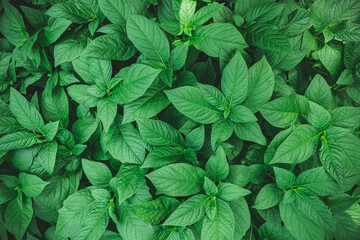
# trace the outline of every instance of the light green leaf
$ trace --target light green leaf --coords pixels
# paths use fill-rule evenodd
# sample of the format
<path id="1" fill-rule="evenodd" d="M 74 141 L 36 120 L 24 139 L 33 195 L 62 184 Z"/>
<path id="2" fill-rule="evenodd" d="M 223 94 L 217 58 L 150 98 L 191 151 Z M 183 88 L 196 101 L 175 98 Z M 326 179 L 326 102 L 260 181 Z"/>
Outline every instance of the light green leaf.
<path id="1" fill-rule="evenodd" d="M 190 0 L 182 0 L 180 5 L 179 14 L 179 19 L 180 25 L 181 25 L 185 28 L 187 28 L 192 17 L 195 12 L 196 8 L 196 1 Z"/>
<path id="2" fill-rule="evenodd" d="M 298 107 L 296 95 L 290 95 L 279 98 L 267 103 L 259 108 L 260 112 L 269 123 L 274 126 L 280 128 L 286 128 L 290 126 L 298 117 L 299 107 Z"/>
<path id="3" fill-rule="evenodd" d="M 321 106 L 311 101 L 309 102 L 310 106 L 310 110 L 307 117 L 307 120 L 311 125 L 320 130 L 323 130 L 328 127 L 328 126 L 331 122 L 331 116 L 329 112 Z"/>
<path id="4" fill-rule="evenodd" d="M 221 112 L 204 100 L 200 91 L 200 90 L 195 87 L 189 86 L 181 87 L 174 89 L 165 91 L 166 94 L 170 101 L 175 107 L 180 112 L 194 121 L 203 124 L 208 124 L 218 121 L 222 116 L 222 112 Z"/>
<path id="5" fill-rule="evenodd" d="M 82 163 L 82 167 L 86 176 L 92 185 L 99 187 L 108 187 L 110 181 L 112 177 L 112 175 L 108 167 L 104 164 L 99 162 L 91 161 L 86 159 L 82 159 L 81 161 Z"/>
<path id="6" fill-rule="evenodd" d="M 169 124 L 160 120 L 145 119 L 141 120 L 137 120 L 138 125 L 141 137 L 147 143 L 151 145 L 158 146 L 179 146 L 180 148 L 184 148 L 181 146 L 183 142 L 182 136 L 178 133 L 176 129 Z"/>
<path id="7" fill-rule="evenodd" d="M 216 205 L 217 207 L 215 217 L 212 221 L 207 217 L 205 218 L 202 226 L 201 235 L 201 240 L 215 240 L 232 239 L 234 234 L 235 228 L 235 220 L 233 212 L 228 203 L 218 198 L 216 200 Z"/>
<path id="8" fill-rule="evenodd" d="M 169 63 L 173 70 L 178 70 L 183 67 L 187 58 L 189 45 L 189 43 L 188 41 L 178 46 L 171 51 L 170 58 L 170 63 Z"/>
<path id="9" fill-rule="evenodd" d="M 212 17 L 216 15 L 221 9 L 223 6 L 223 4 L 213 3 L 214 4 L 210 4 L 201 8 L 197 11 L 195 13 L 191 18 L 189 25 L 191 27 L 197 27 L 202 25 L 206 22 Z"/>
<path id="10" fill-rule="evenodd" d="M 27 33 L 25 24 L 21 15 L 17 9 L 7 1 L 4 1 L 3 4 L 4 12 L 1 18 L 0 19 L 0 32 L 5 36 L 8 41 L 16 46 L 20 46 L 25 43 L 28 39 L 29 38 L 29 34 Z"/>
<path id="11" fill-rule="evenodd" d="M 246 63 L 242 56 L 240 52 L 236 52 L 234 56 L 226 66 L 224 69 L 221 81 L 221 87 L 222 91 L 227 99 L 229 103 L 229 108 L 230 108 L 243 102 L 247 95 L 248 85 L 248 71 Z"/>
<path id="12" fill-rule="evenodd" d="M 234 184 L 225 182 L 226 183 L 221 183 L 218 185 L 218 189 L 219 191 L 218 196 L 224 200 L 230 202 L 235 201 L 251 193 L 252 192 L 248 190 L 240 187 Z"/>
<path id="13" fill-rule="evenodd" d="M 218 194 L 218 189 L 214 182 L 207 177 L 205 177 L 204 182 L 204 189 L 206 194 L 210 196 L 213 195 L 213 196 Z"/>
<path id="14" fill-rule="evenodd" d="M 234 131 L 235 133 L 241 140 L 250 141 L 257 143 L 261 145 L 266 145 L 266 139 L 263 134 L 259 125 L 257 122 L 248 122 L 244 123 L 235 123 L 234 126 Z"/>
<path id="15" fill-rule="evenodd" d="M 30 147 L 31 146 L 37 143 L 41 143 L 41 142 L 38 135 L 33 134 L 26 132 L 15 132 L 1 137 L 0 140 L 0 151 L 5 151 Z"/>
<path id="16" fill-rule="evenodd" d="M 42 147 L 34 161 L 39 161 L 41 165 L 45 170 L 45 171 L 51 175 L 53 173 L 55 165 L 57 152 L 58 148 L 58 145 L 56 141 L 50 141 L 52 142 L 45 143 Z"/>
<path id="17" fill-rule="evenodd" d="M 56 226 L 56 235 L 73 238 L 74 239 L 99 239 L 106 229 L 109 222 L 109 214 L 110 200 L 111 196 L 108 190 L 94 187 L 89 187 L 80 190 L 70 196 L 64 201 L 63 206 L 59 211 L 59 217 Z"/>
<path id="18" fill-rule="evenodd" d="M 209 103 L 217 109 L 222 111 L 226 110 L 225 109 L 228 105 L 228 103 L 225 97 L 221 91 L 217 88 L 211 85 L 203 84 L 199 84 L 197 85 L 201 92 L 205 101 Z"/>
<path id="19" fill-rule="evenodd" d="M 160 222 L 174 212 L 176 208 L 180 205 L 180 202 L 174 198 L 172 198 L 164 196 L 161 196 L 156 199 L 155 200 L 136 205 L 132 205 L 136 213 L 144 222 L 152 225 L 156 225 L 160 224 Z"/>
<path id="20" fill-rule="evenodd" d="M 6 228 L 10 233 L 14 235 L 17 240 L 18 240 L 22 239 L 33 217 L 33 211 L 32 202 L 31 198 L 25 198 L 24 202 L 19 202 L 19 200 L 15 198 L 16 199 L 14 199 L 8 203 L 4 217 L 5 219 L 5 224 Z"/>
<path id="21" fill-rule="evenodd" d="M 310 83 L 305 93 L 305 96 L 309 98 L 312 101 L 320 105 L 326 109 L 327 109 L 331 106 L 332 102 L 332 96 L 329 85 L 328 85 L 326 81 L 321 75 L 317 74 Z"/>
<path id="22" fill-rule="evenodd" d="M 234 239 L 242 239 L 242 238 L 250 227 L 251 223 L 251 218 L 249 208 L 247 203 L 245 199 L 244 198 L 240 198 L 239 200 L 231 202 L 229 204 L 233 212 L 235 220 L 235 226 Z"/>
<path id="23" fill-rule="evenodd" d="M 211 136 L 211 146 L 214 151 L 216 149 L 218 145 L 230 138 L 233 132 L 234 128 L 234 126 L 232 122 L 228 120 L 221 120 L 216 122 L 212 125 Z"/>
<path id="24" fill-rule="evenodd" d="M 317 239 L 324 239 L 324 232 L 322 228 L 316 223 L 314 219 L 311 219 L 304 215 L 301 211 L 295 204 L 294 202 L 290 203 L 286 203 L 282 200 L 280 203 L 280 214 L 283 221 L 286 227 L 293 236 L 298 239 L 310 240 Z"/>
<path id="25" fill-rule="evenodd" d="M 139 168 L 139 166 L 127 164 L 122 164 L 119 171 L 115 177 L 111 179 L 109 185 L 110 185 L 110 189 L 116 193 L 117 199 L 118 204 L 120 205 L 126 200 L 135 194 L 141 187 L 145 180 L 143 171 Z"/>
<path id="26" fill-rule="evenodd" d="M 253 206 L 252 207 L 258 210 L 261 210 L 268 209 L 275 206 L 280 202 L 282 195 L 282 191 L 275 184 L 271 183 L 270 183 L 261 188 L 255 200 L 255 202 Z"/>
<path id="27" fill-rule="evenodd" d="M 166 88 L 162 84 L 158 84 L 154 86 L 150 86 L 146 92 L 139 98 L 135 100 L 130 103 L 124 105 L 124 110 L 123 123 L 131 122 L 137 119 L 146 118 L 150 118 L 154 116 L 167 107 L 170 103 L 166 96 L 162 90 Z"/>
<path id="28" fill-rule="evenodd" d="M 126 34 L 112 33 L 114 34 L 107 34 L 100 36 L 96 38 L 87 45 L 81 56 L 88 56 L 101 59 L 110 60 L 114 60 L 123 61 L 127 60 L 133 56 L 136 52 L 135 48 L 126 36 Z"/>
<path id="29" fill-rule="evenodd" d="M 273 167 L 275 175 L 276 183 L 279 188 L 284 190 L 288 189 L 292 186 L 294 186 L 296 177 L 293 173 L 285 169 L 276 167 Z"/>
<path id="30" fill-rule="evenodd" d="M 185 152 L 182 148 L 176 147 L 158 147 L 153 150 L 147 155 L 143 164 L 141 167 L 144 168 L 157 168 L 162 167 L 175 162 L 181 159 Z"/>
<path id="31" fill-rule="evenodd" d="M 97 119 L 87 118 L 85 119 L 79 119 L 74 122 L 72 127 L 71 132 L 73 133 L 76 143 L 80 143 L 80 144 L 84 143 L 89 140 L 92 135 L 96 130 L 98 127 L 99 123 Z"/>
<path id="32" fill-rule="evenodd" d="M 179 163 L 175 164 L 171 164 L 156 170 L 145 176 L 151 180 L 159 194 L 164 194 L 170 196 L 187 196 L 195 194 L 203 190 L 203 186 L 204 178 L 207 173 L 200 168 L 183 163 Z"/>
<path id="33" fill-rule="evenodd" d="M 119 104 L 124 104 L 129 103 L 135 100 L 143 95 L 153 82 L 160 72 L 161 70 L 153 68 L 149 66 L 141 64 L 134 64 L 129 67 L 124 68 L 115 76 L 124 79 L 113 89 L 112 94 L 113 99 Z"/>
<path id="34" fill-rule="evenodd" d="M 67 88 L 67 91 L 71 98 L 78 103 L 81 104 L 85 105 L 89 107 L 95 107 L 97 104 L 99 99 L 96 97 L 90 94 L 90 90 L 91 90 L 90 86 L 81 84 L 75 84 L 77 85 L 72 85 Z"/>
<path id="35" fill-rule="evenodd" d="M 44 189 L 49 183 L 44 181 L 40 178 L 35 175 L 29 174 L 22 172 L 19 175 L 19 182 L 21 186 L 22 190 L 27 197 L 37 197 Z"/>
<path id="36" fill-rule="evenodd" d="M 122 25 L 124 26 L 127 20 L 131 15 L 136 14 L 136 10 L 132 4 L 131 5 L 131 1 L 125 0 L 116 0 L 118 1 L 112 0 L 99 0 L 99 5 L 102 11 L 105 15 L 111 22 L 117 24 Z"/>
<path id="37" fill-rule="evenodd" d="M 313 127 L 309 125 L 301 125 L 296 128 L 293 131 L 284 141 L 279 147 L 270 163 L 272 164 L 279 163 L 297 164 L 305 161 L 309 158 L 315 153 L 318 143 L 319 137 L 321 132 L 320 132 Z"/>
<path id="38" fill-rule="evenodd" d="M 340 190 L 338 185 L 332 177 L 325 171 L 324 167 L 319 167 L 311 169 L 310 169 L 301 173 L 297 178 L 295 184 L 295 185 L 299 187 L 303 187 L 307 188 L 312 191 L 319 196 L 327 196 L 337 194 Z"/>
<path id="39" fill-rule="evenodd" d="M 358 107 L 344 106 L 343 107 L 339 107 L 334 109 L 330 112 L 332 119 L 332 125 L 335 126 L 347 128 L 356 128 L 360 126 L 360 108 Z"/>
<path id="40" fill-rule="evenodd" d="M 248 47 L 241 34 L 232 24 L 226 23 L 213 23 L 199 28 L 194 32 L 191 41 L 194 46 L 201 51 L 212 57 L 220 57 L 220 53 L 223 49 L 226 52 L 230 52 L 234 50 L 241 50 Z"/>
<path id="41" fill-rule="evenodd" d="M 128 37 L 138 50 L 148 58 L 152 60 L 157 60 L 163 63 L 164 67 L 168 63 L 170 54 L 170 46 L 165 34 L 162 31 L 157 24 L 151 21 L 145 17 L 137 15 L 132 15 L 128 20 L 126 24 L 126 28 Z"/>
<path id="42" fill-rule="evenodd" d="M 342 57 L 342 52 L 343 50 L 342 45 L 336 42 L 328 42 L 319 52 L 318 50 L 319 58 L 321 62 L 329 72 L 331 75 L 335 75 L 338 71 L 341 65 Z"/>
<path id="43" fill-rule="evenodd" d="M 26 98 L 19 93 L 16 89 L 12 88 L 10 90 L 10 102 L 9 107 L 12 113 L 20 124 L 29 130 L 38 132 L 39 133 L 44 133 L 40 130 L 44 126 L 44 122 L 42 117 L 38 111 L 32 104 L 28 102 Z"/>
<path id="44" fill-rule="evenodd" d="M 102 99 L 98 101 L 97 107 L 97 111 L 98 117 L 102 123 L 103 125 L 104 131 L 107 132 L 110 126 L 114 120 L 117 113 L 117 106 L 114 102 L 113 103 L 109 97 L 105 97 L 107 98 L 102 98 Z"/>
<path id="45" fill-rule="evenodd" d="M 271 97 L 274 89 L 275 81 L 274 74 L 271 67 L 267 61 L 267 60 L 264 56 L 262 59 L 250 67 L 249 71 L 248 90 L 247 96 L 244 105 L 250 109 L 255 113 L 258 109 L 258 108 L 267 102 Z"/>
<path id="46" fill-rule="evenodd" d="M 109 152 L 113 157 L 123 163 L 127 162 L 128 163 L 138 164 L 142 164 L 144 160 L 145 156 L 145 148 L 144 143 L 141 139 L 138 131 L 131 123 L 120 125 L 119 120 L 115 120 L 114 124 L 110 128 L 106 135 L 106 145 Z"/>
<path id="47" fill-rule="evenodd" d="M 197 222 L 204 216 L 206 203 L 209 198 L 208 196 L 202 194 L 198 194 L 188 199 L 177 208 L 169 217 L 164 223 L 163 225 L 184 226 L 192 225 L 193 224 Z"/>
<path id="48" fill-rule="evenodd" d="M 85 3 L 81 1 L 77 2 L 67 2 L 54 4 L 46 11 L 46 15 L 49 15 L 50 17 L 57 18 L 63 18 L 71 21 L 75 23 L 81 24 L 86 23 L 90 20 L 95 18 L 94 12 L 91 8 L 91 5 Z"/>
<path id="49" fill-rule="evenodd" d="M 195 150 L 196 151 L 198 151 L 203 147 L 205 139 L 205 129 L 204 125 L 201 125 L 201 126 L 192 130 L 191 132 L 186 135 L 185 139 L 185 143 L 188 148 L 191 148 Z"/>
<path id="50" fill-rule="evenodd" d="M 257 119 L 253 113 L 246 107 L 242 105 L 239 105 L 235 106 L 231 109 L 229 117 L 231 121 L 238 123 L 255 122 L 257 121 Z"/>
<path id="51" fill-rule="evenodd" d="M 221 146 L 219 146 L 216 151 L 209 159 L 206 164 L 205 168 L 211 179 L 215 181 L 220 181 L 225 180 L 229 173 L 229 167 L 224 150 Z"/>
<path id="52" fill-rule="evenodd" d="M 74 60 L 80 56 L 85 47 L 83 43 L 79 41 L 73 39 L 69 39 L 65 41 L 55 45 L 54 49 L 55 67 L 66 62 L 70 62 Z"/>

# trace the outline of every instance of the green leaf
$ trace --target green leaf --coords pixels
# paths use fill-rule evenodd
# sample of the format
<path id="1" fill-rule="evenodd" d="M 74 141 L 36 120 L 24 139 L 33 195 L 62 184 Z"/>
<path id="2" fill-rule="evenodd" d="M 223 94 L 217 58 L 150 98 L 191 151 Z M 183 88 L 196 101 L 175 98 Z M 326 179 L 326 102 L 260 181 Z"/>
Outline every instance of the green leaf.
<path id="1" fill-rule="evenodd" d="M 89 93 L 90 88 L 88 85 L 76 84 L 77 85 L 72 85 L 67 88 L 67 91 L 71 98 L 78 103 L 90 107 L 94 107 L 96 106 L 99 99 L 96 97 L 90 94 Z"/>
<path id="2" fill-rule="evenodd" d="M 257 4 L 255 3 L 252 8 L 249 9 L 244 17 L 245 17 L 246 22 L 267 22 L 273 19 L 282 13 L 284 6 L 284 5 L 277 3 L 273 3 L 269 2 L 271 3 L 263 3 Z"/>
<path id="3" fill-rule="evenodd" d="M 221 146 L 219 146 L 216 151 L 209 159 L 207 162 L 205 167 L 207 172 L 212 180 L 216 181 L 220 181 L 225 180 L 229 173 L 229 167 L 224 150 Z"/>
<path id="4" fill-rule="evenodd" d="M 252 207 L 258 210 L 261 210 L 268 209 L 277 205 L 280 201 L 282 196 L 282 191 L 275 185 L 276 184 L 270 183 L 261 188 L 255 200 L 255 202 L 253 206 Z"/>
<path id="5" fill-rule="evenodd" d="M 214 151 L 216 149 L 218 145 L 230 138 L 233 132 L 234 128 L 234 126 L 232 122 L 228 120 L 221 120 L 216 122 L 212 125 L 211 136 L 211 146 Z"/>
<path id="6" fill-rule="evenodd" d="M 158 84 L 157 85 L 153 85 L 149 87 L 147 91 L 139 98 L 135 100 L 130 103 L 124 105 L 124 110 L 123 123 L 131 122 L 137 119 L 146 118 L 150 118 L 154 116 L 167 107 L 170 103 L 166 96 L 162 90 L 165 89 L 165 86 Z"/>
<path id="7" fill-rule="evenodd" d="M 5 151 L 30 147 L 35 144 L 41 142 L 38 138 L 40 137 L 37 135 L 26 132 L 14 132 L 16 133 L 11 133 L 0 138 L 0 151 Z"/>
<path id="8" fill-rule="evenodd" d="M 134 64 L 127 68 L 124 68 L 114 77 L 124 79 L 112 90 L 112 96 L 118 104 L 124 104 L 129 103 L 137 99 L 143 95 L 157 77 L 161 70 L 153 68 L 149 66 L 141 64 Z"/>
<path id="9" fill-rule="evenodd" d="M 230 108 L 243 102 L 247 95 L 248 85 L 248 71 L 246 63 L 242 56 L 240 52 L 236 52 L 234 56 L 226 66 L 224 69 L 223 74 L 221 81 L 221 87 L 222 91 L 227 99 L 229 103 L 229 108 Z"/>
<path id="10" fill-rule="evenodd" d="M 156 225 L 160 224 L 160 222 L 174 212 L 176 208 L 180 205 L 179 201 L 173 198 L 162 196 L 161 196 L 156 199 L 155 200 L 140 204 L 136 205 L 132 205 L 136 213 L 144 222 L 152 225 Z"/>
<path id="11" fill-rule="evenodd" d="M 338 71 L 341 65 L 342 57 L 342 50 L 343 52 L 342 46 L 336 42 L 328 42 L 319 52 L 318 50 L 319 58 L 321 62 L 329 72 L 331 75 L 335 75 Z"/>
<path id="12" fill-rule="evenodd" d="M 55 67 L 61 64 L 72 61 L 79 57 L 83 51 L 85 47 L 83 43 L 79 41 L 73 39 L 69 39 L 65 41 L 55 45 L 54 49 Z"/>
<path id="13" fill-rule="evenodd" d="M 6 229 L 12 234 L 14 235 L 17 240 L 18 240 L 22 239 L 33 217 L 33 211 L 32 202 L 31 198 L 25 198 L 24 202 L 20 202 L 17 198 L 14 199 L 8 203 L 5 214 L 4 213 L 5 223 Z"/>
<path id="14" fill-rule="evenodd" d="M 228 103 L 225 97 L 221 91 L 215 87 L 211 85 L 201 84 L 199 84 L 197 85 L 201 92 L 205 101 L 209 103 L 217 109 L 222 111 L 226 110 L 225 109 L 228 105 Z"/>
<path id="15" fill-rule="evenodd" d="M 298 239 L 310 240 L 315 239 L 324 239 L 324 232 L 322 228 L 314 222 L 315 220 L 309 218 L 303 214 L 297 206 L 293 203 L 286 203 L 282 200 L 280 203 L 280 214 L 283 221 L 286 227 L 293 236 Z"/>
<path id="16" fill-rule="evenodd" d="M 147 155 L 143 164 L 141 167 L 144 168 L 157 168 L 165 166 L 172 163 L 176 162 L 181 159 L 184 154 L 184 149 L 177 147 L 158 147 L 153 150 Z"/>
<path id="17" fill-rule="evenodd" d="M 222 112 L 219 111 L 203 99 L 202 95 L 199 89 L 195 87 L 190 86 L 186 86 L 170 90 L 166 90 L 165 93 L 170 101 L 175 107 L 180 112 L 194 121 L 203 124 L 208 124 L 218 121 L 222 116 Z"/>
<path id="18" fill-rule="evenodd" d="M 202 194 L 198 194 L 188 199 L 177 208 L 169 217 L 164 223 L 163 225 L 184 226 L 192 225 L 193 224 L 197 222 L 204 216 L 206 203 L 209 198 L 208 196 Z"/>
<path id="19" fill-rule="evenodd" d="M 244 198 L 240 198 L 239 200 L 231 202 L 229 204 L 234 215 L 235 221 L 235 226 L 234 239 L 241 239 L 245 234 L 250 227 L 251 221 L 250 213 L 248 205 L 245 199 Z"/>
<path id="20" fill-rule="evenodd" d="M 286 128 L 293 124 L 298 117 L 299 108 L 297 102 L 296 95 L 290 95 L 279 98 L 267 103 L 259 108 L 260 112 L 267 121 L 272 125 L 279 128 Z"/>
<path id="21" fill-rule="evenodd" d="M 170 58 L 170 65 L 174 70 L 178 70 L 183 67 L 186 61 L 188 53 L 189 43 L 188 41 L 178 46 L 171 51 Z"/>
<path id="22" fill-rule="evenodd" d="M 38 132 L 39 133 L 43 133 L 41 129 L 44 125 L 44 122 L 42 117 L 38 111 L 32 104 L 28 102 L 26 98 L 19 93 L 16 89 L 12 88 L 10 90 L 10 103 L 9 107 L 12 113 L 16 118 L 16 119 L 21 125 L 29 130 Z"/>
<path id="23" fill-rule="evenodd" d="M 201 8 L 197 11 L 195 13 L 191 18 L 189 25 L 191 27 L 197 27 L 202 25 L 206 22 L 212 17 L 216 15 L 221 9 L 223 6 L 223 4 L 212 3 L 214 4 L 210 4 Z"/>
<path id="24" fill-rule="evenodd" d="M 360 108 L 358 107 L 344 106 L 343 107 L 339 107 L 334 109 L 330 112 L 332 120 L 332 121 L 331 125 L 340 127 L 349 128 L 356 128 L 360 126 Z"/>
<path id="25" fill-rule="evenodd" d="M 29 38 L 29 34 L 27 33 L 25 24 L 21 15 L 17 9 L 7 1 L 4 1 L 3 4 L 4 12 L 1 18 L 0 19 L 0 31 L 6 38 L 9 42 L 16 46 L 20 46 L 24 44 L 28 39 Z"/>
<path id="26" fill-rule="evenodd" d="M 102 98 L 102 99 L 98 101 L 97 107 L 97 111 L 98 117 L 102 123 L 104 128 L 105 133 L 106 132 L 108 131 L 110 126 L 114 120 L 117 113 L 117 106 L 114 102 L 113 103 L 109 97 L 105 97 L 107 98 Z"/>
<path id="27" fill-rule="evenodd" d="M 253 113 L 247 107 L 240 105 L 236 105 L 238 106 L 235 106 L 231 109 L 229 117 L 231 121 L 238 123 L 255 122 L 257 121 L 257 119 Z"/>
<path id="28" fill-rule="evenodd" d="M 199 28 L 193 33 L 193 37 L 191 37 L 191 41 L 194 46 L 201 51 L 212 57 L 220 57 L 220 53 L 222 50 L 226 52 L 230 52 L 234 50 L 241 50 L 248 47 L 241 34 L 232 24 L 226 23 L 213 23 Z"/>
<path id="29" fill-rule="evenodd" d="M 204 178 L 207 174 L 201 168 L 193 166 L 183 163 L 179 163 L 175 164 L 171 164 L 156 170 L 145 176 L 151 180 L 159 194 L 164 194 L 170 196 L 187 196 L 195 194 L 203 190 L 203 186 Z"/>
<path id="30" fill-rule="evenodd" d="M 118 204 L 120 205 L 126 200 L 135 194 L 141 187 L 145 180 L 143 171 L 139 168 L 139 166 L 127 164 L 122 164 L 119 171 L 115 177 L 111 179 L 109 185 L 110 185 L 110 189 L 116 193 L 117 199 Z"/>
<path id="31" fill-rule="evenodd" d="M 95 18 L 94 12 L 91 8 L 91 4 L 85 4 L 84 2 L 78 1 L 80 2 L 67 2 L 54 4 L 46 11 L 46 15 L 49 15 L 50 17 L 57 18 L 62 18 L 66 19 L 75 23 L 81 24 L 86 23 L 90 20 Z"/>
<path id="32" fill-rule="evenodd" d="M 185 28 L 187 28 L 192 17 L 195 12 L 196 8 L 196 1 L 190 0 L 182 0 L 180 5 L 179 14 L 179 19 L 180 25 L 181 25 Z"/>
<path id="33" fill-rule="evenodd" d="M 113 0 L 99 0 L 99 5 L 102 11 L 105 15 L 111 22 L 117 24 L 122 25 L 124 26 L 126 22 L 131 15 L 136 14 L 136 10 L 129 0 L 124 0 L 117 1 Z"/>
<path id="34" fill-rule="evenodd" d="M 42 111 L 44 118 L 48 121 L 59 121 L 61 127 L 67 127 L 69 123 L 69 107 L 68 98 L 65 91 L 62 87 L 56 87 L 58 80 L 57 81 L 58 76 L 56 72 L 51 78 L 47 81 L 46 86 L 43 92 L 41 102 Z"/>
<path id="35" fill-rule="evenodd" d="M 317 74 L 314 78 L 310 83 L 305 93 L 305 96 L 309 98 L 312 101 L 320 105 L 326 109 L 329 109 L 332 103 L 332 97 L 330 88 L 326 81 L 321 75 Z"/>
<path id="36" fill-rule="evenodd" d="M 251 193 L 252 192 L 248 190 L 240 187 L 234 184 L 225 182 L 226 183 L 221 183 L 218 185 L 218 189 L 219 191 L 218 196 L 224 200 L 230 202 L 235 201 Z"/>
<path id="37" fill-rule="evenodd" d="M 305 161 L 309 158 L 315 153 L 318 143 L 320 132 L 311 126 L 309 125 L 301 125 L 296 128 L 293 131 L 284 141 L 278 148 L 273 158 L 270 163 L 272 164 L 279 163 L 297 164 Z"/>
<path id="38" fill-rule="evenodd" d="M 49 183 L 47 182 L 45 182 L 40 178 L 35 175 L 29 174 L 27 174 L 23 172 L 22 171 L 19 175 L 19 182 L 21 186 L 22 190 L 27 197 L 37 197 L 44 189 Z"/>
<path id="39" fill-rule="evenodd" d="M 311 101 L 309 102 L 310 106 L 310 110 L 307 117 L 307 120 L 311 125 L 320 130 L 322 130 L 326 129 L 331 122 L 331 116 L 329 112 L 321 106 Z"/>
<path id="40" fill-rule="evenodd" d="M 165 34 L 161 30 L 156 23 L 153 22 L 143 16 L 133 15 L 128 20 L 126 24 L 127 34 L 129 38 L 138 50 L 148 58 L 152 60 L 156 60 L 162 62 L 164 66 L 168 63 L 170 54 L 170 47 L 167 39 Z"/>
<path id="41" fill-rule="evenodd" d="M 137 120 L 138 125 L 141 137 L 147 143 L 151 145 L 158 146 L 179 146 L 181 149 L 183 141 L 182 136 L 178 133 L 176 129 L 169 124 L 159 120 L 145 119 Z"/>
<path id="42" fill-rule="evenodd" d="M 80 190 L 70 196 L 64 201 L 63 206 L 59 211 L 59 217 L 56 226 L 56 235 L 79 239 L 99 239 L 106 229 L 109 222 L 109 215 L 108 210 L 110 206 L 110 193 L 104 189 L 93 187 L 89 187 Z"/>
<path id="43" fill-rule="evenodd" d="M 338 185 L 332 177 L 325 171 L 324 167 L 319 167 L 311 169 L 310 169 L 301 173 L 297 178 L 295 184 L 295 185 L 299 187 L 303 187 L 307 188 L 312 191 L 319 196 L 327 196 L 337 194 L 340 190 Z"/>
<path id="44" fill-rule="evenodd" d="M 114 34 L 107 34 L 100 36 L 96 38 L 87 45 L 81 56 L 88 56 L 101 59 L 110 60 L 114 60 L 123 61 L 127 60 L 133 56 L 136 52 L 135 48 L 126 36 L 126 34 L 112 33 Z"/>
<path id="45" fill-rule="evenodd" d="M 92 185 L 99 187 L 108 187 L 110 181 L 112 177 L 112 175 L 108 167 L 104 164 L 99 162 L 91 161 L 86 159 L 82 159 L 81 161 L 82 163 L 82 167 L 86 176 Z"/>
<path id="46" fill-rule="evenodd" d="M 204 125 L 201 125 L 201 126 L 192 130 L 191 132 L 186 135 L 185 139 L 185 143 L 188 148 L 191 148 L 195 150 L 196 151 L 198 151 L 203 147 L 205 139 L 205 129 Z"/>
<path id="47" fill-rule="evenodd" d="M 276 52 L 286 52 L 284 53 L 290 52 L 290 44 L 288 39 L 286 35 L 281 32 L 275 25 L 266 23 L 259 23 L 251 26 L 248 30 L 246 34 L 247 43 L 248 42 L 255 46 L 265 50 L 268 50 Z"/>
<path id="48" fill-rule="evenodd" d="M 56 19 L 49 25 L 45 27 L 44 28 L 44 36 L 40 35 L 40 40 L 44 46 L 48 46 L 52 43 L 56 42 L 59 38 L 68 28 L 71 24 L 72 22 L 66 19 L 61 18 L 57 18 L 59 19 Z"/>
<path id="49" fill-rule="evenodd" d="M 86 119 L 79 119 L 74 122 L 72 128 L 71 132 L 73 133 L 75 141 L 80 144 L 84 143 L 89 140 L 98 127 L 99 123 L 97 119 L 88 118 Z"/>
<path id="50" fill-rule="evenodd" d="M 296 177 L 293 173 L 285 169 L 276 167 L 274 166 L 273 168 L 274 170 L 276 182 L 277 186 L 281 189 L 285 189 L 284 190 L 288 189 L 293 186 L 294 186 Z"/>
<path id="51" fill-rule="evenodd" d="M 202 226 L 201 235 L 201 240 L 213 240 L 232 239 L 234 234 L 235 228 L 235 221 L 234 214 L 228 203 L 218 198 L 216 200 L 216 205 L 217 207 L 215 217 L 212 221 L 207 217 L 205 218 Z"/>
<path id="52" fill-rule="evenodd" d="M 53 172 L 55 167 L 56 157 L 58 149 L 58 145 L 56 141 L 50 141 L 52 142 L 45 143 L 42 147 L 37 156 L 34 160 L 40 162 L 41 166 L 45 169 L 45 171 L 51 175 Z"/>
<path id="53" fill-rule="evenodd" d="M 266 145 L 266 139 L 263 134 L 259 125 L 257 122 L 247 122 L 245 123 L 238 123 L 234 124 L 234 131 L 237 136 L 241 139 L 247 141 L 251 141 L 257 143 L 261 145 Z"/>
<path id="54" fill-rule="evenodd" d="M 218 193 L 218 189 L 214 182 L 207 177 L 205 177 L 204 182 L 204 189 L 206 194 L 210 196 L 213 195 L 217 195 Z"/>
<path id="55" fill-rule="evenodd" d="M 271 97 L 274 89 L 275 81 L 274 74 L 271 67 L 264 56 L 262 59 L 250 67 L 249 72 L 248 90 L 246 99 L 243 105 L 255 112 L 257 111 L 259 107 L 266 103 Z"/>

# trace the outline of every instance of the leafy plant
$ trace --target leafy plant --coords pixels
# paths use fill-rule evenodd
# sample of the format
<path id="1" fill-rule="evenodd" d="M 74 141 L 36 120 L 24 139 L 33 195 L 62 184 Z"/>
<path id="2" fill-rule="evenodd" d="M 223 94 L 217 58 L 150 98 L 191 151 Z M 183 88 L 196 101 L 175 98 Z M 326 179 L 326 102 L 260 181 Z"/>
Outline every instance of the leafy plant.
<path id="1" fill-rule="evenodd" d="M 247 239 L 356 240 L 360 235 L 360 2 L 356 0 L 233 0 L 225 1 L 203 0 L 39 0 L 15 1 L 1 0 L 0 8 L 0 239 L 115 239 L 134 240 L 197 239 L 208 240 Z"/>

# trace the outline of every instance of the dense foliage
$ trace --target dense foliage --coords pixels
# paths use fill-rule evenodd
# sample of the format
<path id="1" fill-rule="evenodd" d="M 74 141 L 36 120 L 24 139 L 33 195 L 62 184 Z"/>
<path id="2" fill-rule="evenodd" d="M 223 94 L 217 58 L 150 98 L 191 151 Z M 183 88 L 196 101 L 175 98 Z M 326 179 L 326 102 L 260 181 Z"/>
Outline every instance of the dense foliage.
<path id="1" fill-rule="evenodd" d="M 0 4 L 0 239 L 54 239 L 195 240 L 285 239 L 312 240 L 354 240 L 360 237 L 360 106 L 360 0 L 232 0 L 224 1 L 202 0 L 37 0 L 15 1 L 2 0 Z"/>

